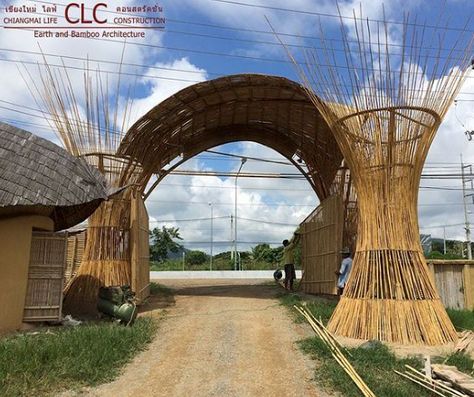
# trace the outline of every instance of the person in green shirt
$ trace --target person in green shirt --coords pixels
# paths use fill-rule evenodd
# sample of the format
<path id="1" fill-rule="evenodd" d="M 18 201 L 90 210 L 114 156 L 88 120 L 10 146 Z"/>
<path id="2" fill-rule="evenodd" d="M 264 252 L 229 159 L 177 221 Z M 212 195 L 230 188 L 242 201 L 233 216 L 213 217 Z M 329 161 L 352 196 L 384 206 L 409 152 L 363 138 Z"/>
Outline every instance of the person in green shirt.
<path id="1" fill-rule="evenodd" d="M 300 239 L 300 235 L 297 230 L 294 234 L 293 238 L 289 242 L 286 238 L 282 243 L 284 248 L 283 252 L 282 261 L 282 265 L 284 266 L 285 276 L 284 286 L 288 291 L 292 291 L 293 287 L 293 283 L 296 278 L 296 275 L 294 263 L 294 251 Z"/>

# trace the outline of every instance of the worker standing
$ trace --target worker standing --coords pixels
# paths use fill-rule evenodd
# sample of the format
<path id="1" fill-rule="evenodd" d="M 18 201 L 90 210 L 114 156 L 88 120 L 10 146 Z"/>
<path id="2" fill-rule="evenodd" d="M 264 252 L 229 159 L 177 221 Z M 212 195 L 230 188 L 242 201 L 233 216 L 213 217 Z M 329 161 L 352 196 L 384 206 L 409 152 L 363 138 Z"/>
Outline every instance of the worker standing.
<path id="1" fill-rule="evenodd" d="M 286 238 L 282 243 L 284 248 L 282 260 L 283 266 L 284 264 L 285 278 L 284 284 L 287 291 L 292 291 L 293 287 L 293 283 L 296 278 L 296 275 L 294 261 L 294 251 L 298 243 L 300 238 L 300 234 L 296 231 L 293 236 L 290 242 Z"/>
<path id="2" fill-rule="evenodd" d="M 348 279 L 349 274 L 351 270 L 353 261 L 351 257 L 351 252 L 348 248 L 344 248 L 341 252 L 343 258 L 341 264 L 339 271 L 334 272 L 339 276 L 337 284 L 338 292 L 337 290 L 338 295 L 342 295 Z"/>

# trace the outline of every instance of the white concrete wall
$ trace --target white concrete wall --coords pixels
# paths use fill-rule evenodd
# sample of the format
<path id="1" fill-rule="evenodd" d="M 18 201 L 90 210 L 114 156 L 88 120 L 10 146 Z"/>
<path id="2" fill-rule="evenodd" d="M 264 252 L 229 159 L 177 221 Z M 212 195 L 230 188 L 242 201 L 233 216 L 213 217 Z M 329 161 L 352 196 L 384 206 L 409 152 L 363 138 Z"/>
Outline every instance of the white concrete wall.
<path id="1" fill-rule="evenodd" d="M 248 270 L 244 271 L 150 271 L 150 279 L 154 280 L 165 279 L 273 279 L 274 270 Z M 301 270 L 296 270 L 296 275 L 297 279 L 301 279 Z"/>

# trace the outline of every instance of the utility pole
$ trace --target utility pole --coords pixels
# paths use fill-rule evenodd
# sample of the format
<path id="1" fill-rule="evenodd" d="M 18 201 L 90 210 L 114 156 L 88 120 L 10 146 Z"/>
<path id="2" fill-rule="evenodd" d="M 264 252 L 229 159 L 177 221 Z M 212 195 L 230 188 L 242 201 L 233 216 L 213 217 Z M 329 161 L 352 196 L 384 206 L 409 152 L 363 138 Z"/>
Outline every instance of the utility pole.
<path id="1" fill-rule="evenodd" d="M 234 256 L 234 252 L 233 247 L 235 243 L 235 241 L 233 235 L 234 228 L 233 225 L 233 214 L 231 214 L 230 217 L 230 239 L 232 243 L 232 246 L 230 250 L 231 256 L 231 260 L 233 261 Z M 235 266 L 235 262 L 234 265 Z M 235 267 L 234 268 L 235 271 Z"/>
<path id="2" fill-rule="evenodd" d="M 234 209 L 235 218 L 234 229 L 234 270 L 240 270 L 238 266 L 237 245 L 237 208 L 237 180 L 243 166 L 247 160 L 247 158 L 243 157 L 242 156 L 240 166 L 235 178 L 235 185 L 234 192 L 235 196 L 234 201 L 235 206 Z"/>
<path id="3" fill-rule="evenodd" d="M 471 191 L 473 187 L 472 184 L 472 166 L 470 165 L 464 166 L 462 158 L 462 153 L 461 155 L 461 162 L 462 182 L 462 186 L 463 200 L 465 220 L 465 227 L 467 247 L 467 254 L 468 260 L 472 260 L 471 240 L 470 233 L 470 222 L 469 224 L 467 205 L 466 198 L 470 196 L 474 198 L 472 193 L 466 195 L 466 183 L 470 182 L 471 186 Z M 467 179 L 465 177 L 465 168 L 470 168 L 470 174 L 471 178 Z"/>
<path id="4" fill-rule="evenodd" d="M 447 227 L 443 226 L 443 241 L 444 255 L 446 255 L 446 228 Z"/>
<path id="5" fill-rule="evenodd" d="M 211 214 L 211 226 L 210 245 L 210 271 L 212 271 L 213 259 L 213 208 L 212 203 L 209 203 Z"/>

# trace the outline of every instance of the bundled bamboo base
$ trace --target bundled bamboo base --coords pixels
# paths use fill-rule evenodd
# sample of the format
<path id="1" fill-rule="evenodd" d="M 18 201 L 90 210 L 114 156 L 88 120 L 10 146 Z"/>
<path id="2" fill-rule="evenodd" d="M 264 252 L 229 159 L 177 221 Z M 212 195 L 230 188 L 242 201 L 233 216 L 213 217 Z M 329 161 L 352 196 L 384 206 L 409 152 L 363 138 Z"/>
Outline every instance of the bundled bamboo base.
<path id="1" fill-rule="evenodd" d="M 405 344 L 413 344 L 420 343 L 432 345 L 444 344 L 457 339 L 457 334 L 436 291 L 422 253 L 418 250 L 409 250 L 394 249 L 390 250 L 373 250 L 357 252 L 355 257 L 351 275 L 343 295 L 328 325 L 329 330 L 339 335 L 361 339 L 374 339 Z"/>
<path id="2" fill-rule="evenodd" d="M 413 300 L 379 299 L 355 299 L 342 296 L 331 318 L 328 327 L 329 331 L 342 336 L 353 338 L 370 340 L 374 339 L 405 344 L 415 344 L 439 345 L 457 340 L 457 334 L 442 304 L 439 299 Z"/>
<path id="3" fill-rule="evenodd" d="M 65 290 L 64 309 L 67 313 L 77 314 L 94 313 L 96 310 L 98 293 L 100 286 L 123 285 L 129 285 L 131 278 L 130 270 L 131 268 L 129 260 L 92 260 L 88 261 L 83 261 L 76 275 L 67 286 Z"/>
<path id="4" fill-rule="evenodd" d="M 103 203 L 95 213 L 90 217 L 84 253 L 81 264 L 75 276 L 65 288 L 64 306 L 66 311 L 73 314 L 96 313 L 98 291 L 101 286 L 122 285 L 131 285 L 130 235 L 129 229 L 130 225 L 130 200 L 122 198 L 122 199 L 111 200 Z"/>

